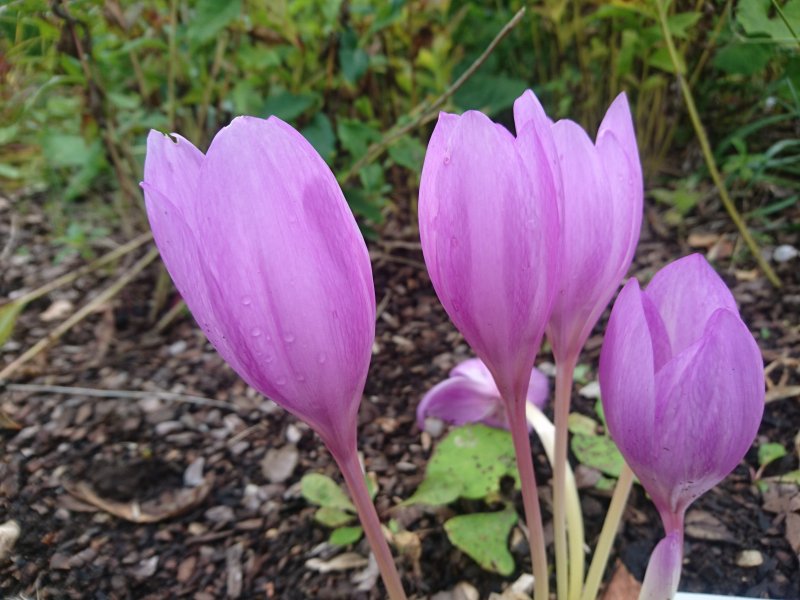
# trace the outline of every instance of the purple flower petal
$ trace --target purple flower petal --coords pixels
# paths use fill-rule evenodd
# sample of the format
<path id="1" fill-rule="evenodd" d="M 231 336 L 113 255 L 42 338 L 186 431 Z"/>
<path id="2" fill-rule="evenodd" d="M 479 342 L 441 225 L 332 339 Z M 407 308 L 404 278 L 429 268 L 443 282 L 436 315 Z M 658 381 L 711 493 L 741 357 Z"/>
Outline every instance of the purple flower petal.
<path id="1" fill-rule="evenodd" d="M 651 298 L 663 320 L 670 338 L 673 353 L 677 354 L 697 340 L 704 330 L 705 324 L 713 313 L 720 308 L 727 308 L 738 314 L 738 310 L 731 292 L 707 261 L 700 254 L 693 254 L 672 262 L 657 273 L 647 287 L 646 294 Z"/>

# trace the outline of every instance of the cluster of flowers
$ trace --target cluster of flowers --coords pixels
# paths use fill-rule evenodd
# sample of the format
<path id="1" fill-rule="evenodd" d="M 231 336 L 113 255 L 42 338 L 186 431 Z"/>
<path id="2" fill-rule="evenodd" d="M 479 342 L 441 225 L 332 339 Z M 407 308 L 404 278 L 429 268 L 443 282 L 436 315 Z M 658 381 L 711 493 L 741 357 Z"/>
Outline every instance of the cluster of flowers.
<path id="1" fill-rule="evenodd" d="M 528 90 L 514 105 L 516 136 L 478 112 L 441 115 L 428 146 L 419 194 L 419 228 L 426 265 L 443 307 L 483 363 L 465 365 L 423 402 L 422 410 L 459 422 L 483 420 L 510 429 L 514 440 L 531 542 L 537 599 L 548 596 L 546 556 L 525 411 L 530 384 L 536 384 L 534 361 L 546 332 L 557 363 L 556 406 L 555 498 L 563 497 L 569 391 L 579 352 L 630 266 L 639 235 L 642 213 L 642 176 L 631 115 L 624 94 L 610 106 L 594 144 L 582 128 L 570 120 L 551 122 L 533 93 Z M 391 599 L 406 598 L 365 486 L 356 451 L 357 413 L 367 374 L 375 332 L 375 294 L 367 248 L 333 174 L 311 145 L 295 129 L 276 118 L 239 117 L 217 134 L 205 156 L 183 137 L 150 132 L 143 183 L 149 219 L 166 267 L 204 333 L 223 357 L 248 383 L 309 424 L 318 433 L 343 471 Z M 670 598 L 677 588 L 682 556 L 683 514 L 693 500 L 716 484 L 739 463 L 754 438 L 763 411 L 764 389 L 762 357 L 726 286 L 702 256 L 680 258 L 657 273 L 644 292 L 632 278 L 619 294 L 607 328 L 599 366 L 602 400 L 610 433 L 661 513 L 667 535 L 653 552 L 642 597 Z M 555 512 L 556 553 L 559 560 L 563 514 Z"/>

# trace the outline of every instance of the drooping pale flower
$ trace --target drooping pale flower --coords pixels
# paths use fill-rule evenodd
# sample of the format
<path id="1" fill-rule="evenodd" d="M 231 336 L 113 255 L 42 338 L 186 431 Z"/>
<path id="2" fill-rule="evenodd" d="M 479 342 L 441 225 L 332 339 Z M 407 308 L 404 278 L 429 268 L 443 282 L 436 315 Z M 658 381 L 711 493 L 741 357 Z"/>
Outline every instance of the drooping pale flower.
<path id="1" fill-rule="evenodd" d="M 365 243 L 333 174 L 311 145 L 294 129 L 277 118 L 239 117 L 217 134 L 205 156 L 184 138 L 151 131 L 148 139 L 143 186 L 148 216 L 164 263 L 197 322 L 220 354 L 248 383 L 309 424 L 318 432 L 334 454 L 355 449 L 356 418 L 370 359 L 376 309 L 371 267 Z"/>
<path id="2" fill-rule="evenodd" d="M 680 569 L 684 513 L 690 504 L 729 474 L 741 461 L 757 433 L 764 407 L 765 385 L 761 352 L 747 327 L 741 319 L 731 292 L 702 256 L 694 254 L 671 263 L 659 271 L 643 292 L 634 278 L 627 283 L 614 304 L 600 358 L 600 380 L 604 412 L 611 435 L 626 460 L 652 498 L 662 518 L 667 535 L 654 552 L 645 582 L 646 590 L 676 591 L 678 576 L 671 569 Z M 672 597 L 662 593 L 652 598 Z"/>
<path id="3" fill-rule="evenodd" d="M 528 89 L 514 104 L 515 123 L 518 131 L 530 126 L 539 132 L 554 174 L 558 200 L 561 232 L 561 266 L 552 313 L 547 328 L 547 334 L 557 361 L 576 360 L 590 333 L 630 266 L 639 237 L 642 216 L 643 188 L 641 167 L 631 114 L 625 93 L 620 94 L 610 106 L 600 126 L 595 144 L 581 127 L 571 120 L 550 121 L 534 93 Z"/>
<path id="4" fill-rule="evenodd" d="M 504 403 L 490 371 L 480 359 L 474 358 L 462 362 L 451 370 L 449 378 L 437 384 L 426 393 L 417 407 L 417 423 L 420 430 L 425 429 L 425 420 L 432 417 L 457 425 L 472 423 L 482 423 L 491 427 L 509 429 Z M 545 375 L 535 368 L 531 372 L 526 398 L 527 402 L 539 408 L 543 407 L 547 400 L 549 384 Z"/>
<path id="5" fill-rule="evenodd" d="M 493 375 L 505 399 L 523 401 L 552 303 L 558 256 L 558 222 L 555 188 L 543 144 L 534 127 L 526 127 L 515 137 L 481 113 L 469 111 L 460 116 L 442 113 L 429 143 L 422 172 L 419 199 L 419 228 L 425 262 L 436 292 L 449 316 Z"/>

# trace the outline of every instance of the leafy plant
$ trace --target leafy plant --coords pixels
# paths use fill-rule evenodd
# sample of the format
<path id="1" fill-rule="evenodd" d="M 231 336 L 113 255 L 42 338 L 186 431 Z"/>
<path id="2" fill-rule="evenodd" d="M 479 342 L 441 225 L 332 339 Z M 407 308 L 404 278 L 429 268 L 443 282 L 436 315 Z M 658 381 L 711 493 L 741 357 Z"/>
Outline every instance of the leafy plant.
<path id="1" fill-rule="evenodd" d="M 322 525 L 333 529 L 329 538 L 329 544 L 340 546 L 345 546 L 357 542 L 363 536 L 363 531 L 360 525 L 352 525 L 353 522 L 357 522 L 356 509 L 346 494 L 335 481 L 325 475 L 317 473 L 310 473 L 303 476 L 301 483 L 301 493 L 308 502 L 319 507 L 315 514 L 315 520 Z M 366 476 L 366 481 L 370 496 L 373 500 L 377 492 L 377 485 L 372 477 Z"/>

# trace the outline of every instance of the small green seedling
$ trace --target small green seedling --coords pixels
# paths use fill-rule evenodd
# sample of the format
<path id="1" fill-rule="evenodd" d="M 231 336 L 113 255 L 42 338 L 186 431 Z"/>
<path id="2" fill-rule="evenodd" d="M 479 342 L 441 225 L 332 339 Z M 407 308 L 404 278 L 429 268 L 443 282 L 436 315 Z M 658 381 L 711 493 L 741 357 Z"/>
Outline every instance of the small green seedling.
<path id="1" fill-rule="evenodd" d="M 363 536 L 363 529 L 358 525 L 352 525 L 357 519 L 356 509 L 346 494 L 333 479 L 327 476 L 317 473 L 308 473 L 301 479 L 301 493 L 308 502 L 319 507 L 315 514 L 315 520 L 322 525 L 333 529 L 328 541 L 333 545 L 344 546 L 357 542 Z M 377 485 L 368 474 L 365 478 L 370 495 L 373 500 L 377 492 Z"/>

